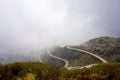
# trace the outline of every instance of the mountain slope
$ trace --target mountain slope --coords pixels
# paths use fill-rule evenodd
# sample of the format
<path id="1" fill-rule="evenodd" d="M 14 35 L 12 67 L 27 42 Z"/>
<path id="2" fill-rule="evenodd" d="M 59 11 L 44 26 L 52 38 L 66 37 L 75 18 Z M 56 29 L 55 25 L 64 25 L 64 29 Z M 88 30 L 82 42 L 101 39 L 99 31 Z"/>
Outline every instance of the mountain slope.
<path id="1" fill-rule="evenodd" d="M 112 62 L 120 62 L 120 38 L 106 37 L 100 37 L 98 38 L 92 39 L 87 42 L 86 42 L 79 46 L 74 46 L 75 48 L 79 48 L 93 53 L 98 55 L 106 59 L 107 61 Z"/>
<path id="2" fill-rule="evenodd" d="M 106 37 L 101 37 L 93 39 L 92 39 L 80 45 L 76 46 L 69 46 L 72 47 L 78 49 L 84 50 L 92 53 L 99 56 L 109 62 L 120 62 L 120 38 Z M 64 46 L 66 47 L 55 47 L 51 49 L 51 53 L 55 56 L 57 56 L 66 60 L 69 62 L 69 66 L 85 66 L 91 64 L 98 63 L 102 62 L 100 60 L 90 55 L 85 53 L 86 52 L 81 52 L 73 50 L 71 50 L 67 48 L 68 46 Z M 53 65 L 53 62 L 55 66 L 56 62 L 55 63 L 53 61 L 52 63 Z M 64 63 L 60 63 L 58 64 L 62 64 Z M 51 59 L 47 60 L 50 61 L 50 60 Z M 51 62 L 48 63 L 51 64 Z M 53 57 L 52 59 L 54 60 Z"/>

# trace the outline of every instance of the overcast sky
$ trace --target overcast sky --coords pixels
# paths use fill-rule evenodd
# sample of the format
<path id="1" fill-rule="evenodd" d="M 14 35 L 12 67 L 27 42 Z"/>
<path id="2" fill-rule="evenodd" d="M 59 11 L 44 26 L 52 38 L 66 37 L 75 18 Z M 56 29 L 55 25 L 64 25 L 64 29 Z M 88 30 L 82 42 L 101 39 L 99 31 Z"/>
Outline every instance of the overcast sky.
<path id="1" fill-rule="evenodd" d="M 78 45 L 88 40 L 96 37 L 105 36 L 111 36 L 120 37 L 120 0 L 0 0 L 0 53 L 5 52 L 27 50 L 43 48 L 53 45 Z"/>

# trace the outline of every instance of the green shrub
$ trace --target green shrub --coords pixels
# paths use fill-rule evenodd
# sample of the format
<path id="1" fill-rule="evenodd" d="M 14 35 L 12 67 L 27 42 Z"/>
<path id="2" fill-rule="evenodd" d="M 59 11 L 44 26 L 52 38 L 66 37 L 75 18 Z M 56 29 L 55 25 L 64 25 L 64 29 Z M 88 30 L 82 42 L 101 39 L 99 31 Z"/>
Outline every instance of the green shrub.
<path id="1" fill-rule="evenodd" d="M 68 70 L 65 68 L 55 67 L 50 65 L 44 64 L 43 64 L 36 62 L 37 63 L 33 62 L 35 63 L 18 63 L 10 64 L 2 66 L 0 66 L 0 80 L 120 80 L 120 63 L 116 63 L 100 64 L 96 65 L 88 69 L 87 68 L 85 69 Z"/>

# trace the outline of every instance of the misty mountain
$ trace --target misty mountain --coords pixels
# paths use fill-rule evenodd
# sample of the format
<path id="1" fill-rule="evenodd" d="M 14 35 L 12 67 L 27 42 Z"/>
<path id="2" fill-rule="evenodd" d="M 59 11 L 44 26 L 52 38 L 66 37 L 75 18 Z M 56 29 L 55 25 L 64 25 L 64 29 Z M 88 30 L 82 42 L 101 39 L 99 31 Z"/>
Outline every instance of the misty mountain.
<path id="1" fill-rule="evenodd" d="M 69 46 L 71 47 L 84 50 L 87 51 L 88 51 L 97 55 L 103 58 L 109 62 L 120 62 L 120 38 L 106 37 L 100 37 L 98 38 L 92 39 L 80 45 L 76 46 Z M 42 53 L 42 55 L 40 51 L 35 51 L 27 53 L 23 53 L 9 54 L 2 54 L 1 52 L 0 57 L 0 63 L 4 64 L 6 63 L 23 62 L 41 62 L 54 65 L 57 66 L 64 66 L 64 62 L 60 60 L 56 59 L 52 57 L 48 54 L 47 49 L 45 49 Z M 68 61 L 69 62 L 69 66 L 83 66 L 96 63 L 100 63 L 101 61 L 92 56 L 87 54 L 83 52 L 80 52 L 73 50 L 68 49 L 67 46 L 62 47 L 56 46 L 57 47 L 50 48 L 50 52 L 55 56 L 60 57 Z"/>
<path id="2" fill-rule="evenodd" d="M 95 38 L 88 41 L 80 45 L 76 46 L 70 46 L 70 47 L 83 50 L 87 51 L 99 56 L 104 59 L 108 62 L 120 62 L 120 38 L 106 37 L 98 37 L 100 38 Z M 55 47 L 51 49 L 51 53 L 55 56 L 57 56 L 66 60 L 69 62 L 69 66 L 83 66 L 91 64 L 100 63 L 101 63 L 101 61 L 90 55 L 85 53 L 86 52 L 81 52 L 73 50 L 71 50 L 67 48 L 69 46 L 61 47 L 57 47 L 59 46 Z M 46 63 L 51 64 L 50 60 L 49 58 L 50 58 L 54 59 L 53 58 L 49 56 L 50 57 L 46 60 L 50 61 Z M 59 63 L 55 64 L 58 65 L 58 64 Z M 56 62 L 51 62 L 54 63 Z"/>

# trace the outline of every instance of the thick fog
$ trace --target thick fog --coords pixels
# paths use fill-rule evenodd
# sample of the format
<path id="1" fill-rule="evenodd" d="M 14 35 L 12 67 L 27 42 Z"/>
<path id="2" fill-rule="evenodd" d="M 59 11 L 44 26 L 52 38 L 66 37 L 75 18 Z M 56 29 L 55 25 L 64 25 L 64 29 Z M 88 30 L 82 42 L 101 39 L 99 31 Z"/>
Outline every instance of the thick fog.
<path id="1" fill-rule="evenodd" d="M 119 37 L 120 35 L 120 28 L 119 30 L 120 24 L 120 1 L 118 0 L 0 0 L 0 54 L 4 53 L 4 55 L 8 53 L 18 53 L 30 51 L 40 50 L 50 46 L 57 45 L 78 45 L 90 39 L 97 37 L 104 36 L 108 36 Z"/>

